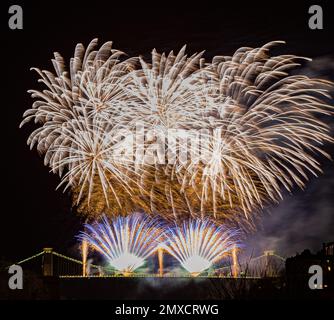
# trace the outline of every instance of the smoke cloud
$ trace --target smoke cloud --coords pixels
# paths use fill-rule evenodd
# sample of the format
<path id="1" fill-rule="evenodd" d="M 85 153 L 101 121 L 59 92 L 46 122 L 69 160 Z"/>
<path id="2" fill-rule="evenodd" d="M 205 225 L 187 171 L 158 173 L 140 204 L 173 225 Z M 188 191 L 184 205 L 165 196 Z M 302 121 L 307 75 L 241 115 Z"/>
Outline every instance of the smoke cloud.
<path id="1" fill-rule="evenodd" d="M 334 241 L 334 170 L 333 161 L 324 159 L 320 159 L 324 173 L 318 177 L 311 178 L 307 184 L 305 190 L 299 190 L 295 189 L 291 194 L 285 194 L 284 199 L 280 204 L 267 210 L 263 216 L 262 222 L 258 230 L 255 234 L 249 236 L 245 241 L 246 246 L 245 253 L 248 256 L 257 256 L 262 254 L 264 250 L 275 250 L 277 254 L 288 257 L 299 253 L 305 249 L 309 249 L 314 252 L 320 250 L 323 242 Z M 314 59 L 302 69 L 302 73 L 310 77 L 316 77 L 329 80 L 334 81 L 334 56 L 322 56 Z M 326 146 L 326 151 L 334 158 L 334 149 L 333 144 Z M 332 136 L 334 131 L 333 117 L 330 121 Z M 330 95 L 334 96 L 334 87 Z"/>

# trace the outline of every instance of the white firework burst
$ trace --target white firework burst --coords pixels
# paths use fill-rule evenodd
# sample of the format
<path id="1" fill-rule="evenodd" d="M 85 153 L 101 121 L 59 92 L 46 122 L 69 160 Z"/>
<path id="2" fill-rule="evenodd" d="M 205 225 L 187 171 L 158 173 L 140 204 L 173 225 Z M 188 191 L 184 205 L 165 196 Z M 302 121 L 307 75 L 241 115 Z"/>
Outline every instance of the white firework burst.
<path id="1" fill-rule="evenodd" d="M 150 63 L 139 57 L 124 59 L 122 52 L 112 49 L 112 42 L 106 42 L 98 51 L 94 50 L 98 40 L 93 40 L 85 51 L 81 44 L 77 45 L 68 73 L 63 59 L 57 52 L 53 61 L 56 74 L 36 69 L 47 89 L 41 92 L 36 90 L 29 91 L 36 100 L 32 108 L 25 112 L 22 124 L 33 120 L 40 125 L 29 137 L 28 144 L 32 147 L 36 145 L 39 152 L 45 154 L 44 163 L 62 177 L 62 183 L 78 193 L 77 202 L 86 197 L 89 203 L 95 186 L 101 188 L 106 204 L 113 198 L 119 207 L 125 204 L 119 200 L 120 192 L 128 194 L 129 206 L 151 208 L 155 212 L 162 210 L 166 216 L 211 216 L 225 219 L 229 214 L 228 208 L 244 212 L 246 218 L 250 221 L 258 208 L 263 206 L 267 201 L 278 201 L 282 196 L 282 188 L 289 190 L 295 185 L 303 188 L 309 174 L 317 175 L 321 169 L 316 157 L 320 154 L 329 157 L 323 150 L 324 143 L 333 141 L 323 117 L 333 115 L 333 107 L 328 104 L 330 82 L 290 73 L 306 58 L 289 55 L 270 56 L 269 49 L 280 41 L 269 43 L 259 48 L 241 48 L 232 56 L 216 56 L 209 62 L 204 61 L 203 52 L 187 57 L 184 46 L 178 53 L 160 54 L 154 49 Z M 173 152 L 175 160 L 172 164 L 156 165 L 138 161 L 135 153 L 133 157 L 116 159 L 117 147 L 130 147 L 136 140 L 124 140 L 121 144 L 117 139 L 122 131 L 133 133 L 139 122 L 148 130 L 169 134 L 171 130 L 178 130 L 174 138 L 179 138 L 180 129 L 186 138 L 192 137 L 190 132 L 204 130 L 205 143 L 200 143 L 200 148 L 192 146 L 185 152 L 197 155 L 184 159 L 184 146 L 177 143 Z M 150 148 L 154 140 L 143 140 L 144 148 Z M 173 198 L 171 189 L 176 190 L 181 201 L 177 201 Z M 167 146 L 164 158 L 171 149 Z"/>

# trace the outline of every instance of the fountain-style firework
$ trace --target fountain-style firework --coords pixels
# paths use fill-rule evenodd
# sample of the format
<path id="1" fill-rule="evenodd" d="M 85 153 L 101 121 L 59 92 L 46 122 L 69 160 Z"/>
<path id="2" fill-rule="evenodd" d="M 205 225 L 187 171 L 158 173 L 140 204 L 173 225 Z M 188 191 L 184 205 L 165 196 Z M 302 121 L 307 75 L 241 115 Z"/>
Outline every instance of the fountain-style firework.
<path id="1" fill-rule="evenodd" d="M 218 226 L 209 220 L 207 219 L 193 219 L 188 221 L 184 221 L 181 226 L 176 225 L 167 229 L 166 232 L 166 243 L 164 247 L 167 252 L 173 256 L 180 262 L 182 267 L 188 271 L 192 276 L 196 276 L 208 269 L 216 262 L 229 254 L 239 246 L 238 234 L 237 230 L 227 229 L 223 226 Z"/>
<path id="2" fill-rule="evenodd" d="M 96 222 L 92 224 L 85 224 L 86 231 L 80 233 L 79 238 L 87 243 L 94 250 L 103 255 L 111 266 L 125 274 L 129 274 L 144 264 L 146 259 L 156 251 L 161 238 L 161 231 L 158 223 L 156 219 L 150 219 L 150 217 L 145 217 L 141 214 L 133 214 L 126 217 L 118 217 L 110 221 L 104 216 L 100 222 Z"/>

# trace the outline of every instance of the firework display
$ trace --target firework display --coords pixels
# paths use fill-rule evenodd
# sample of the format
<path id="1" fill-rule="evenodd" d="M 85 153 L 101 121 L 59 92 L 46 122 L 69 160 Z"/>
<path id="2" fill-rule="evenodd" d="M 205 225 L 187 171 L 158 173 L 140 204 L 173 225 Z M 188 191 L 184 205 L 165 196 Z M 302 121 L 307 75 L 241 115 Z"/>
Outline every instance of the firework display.
<path id="1" fill-rule="evenodd" d="M 193 276 L 197 276 L 204 271 L 212 267 L 214 263 L 220 261 L 225 257 L 231 254 L 233 250 L 239 247 L 238 231 L 232 229 L 228 229 L 224 226 L 218 226 L 208 219 L 193 219 L 186 221 L 179 227 L 176 223 L 172 226 L 161 223 L 157 220 L 141 214 L 133 214 L 126 217 L 119 217 L 115 218 L 110 221 L 104 216 L 100 222 L 96 221 L 92 224 L 85 224 L 86 231 L 80 233 L 79 237 L 85 245 L 96 251 L 106 258 L 107 263 L 117 270 L 127 275 L 133 272 L 144 264 L 148 257 L 156 253 L 159 263 L 159 271 L 162 276 L 163 272 L 162 251 L 166 252 L 178 260 L 182 267 Z M 85 253 L 87 258 L 87 249 Z"/>
<path id="2" fill-rule="evenodd" d="M 238 232 L 236 231 L 227 229 L 223 226 L 216 226 L 214 223 L 207 219 L 194 219 L 192 220 L 186 221 L 180 226 L 177 225 L 173 228 L 168 228 L 166 232 L 166 241 L 165 250 L 179 261 L 184 269 L 188 271 L 191 275 L 196 276 L 208 269 L 216 262 L 232 252 L 233 249 L 239 246 L 237 239 Z"/>
<path id="3" fill-rule="evenodd" d="M 0 264 L 0 300 L 59 300 L 108 301 L 106 311 L 109 318 L 157 320 L 161 316 L 187 315 L 191 318 L 215 319 L 267 316 L 287 305 L 286 315 L 291 315 L 290 302 L 296 313 L 311 308 L 306 304 L 296 305 L 296 301 L 324 301 L 319 309 L 313 304 L 314 313 L 325 312 L 325 304 L 334 298 L 334 54 L 330 0 L 299 4 L 221 1 L 216 3 L 153 3 L 98 0 L 93 2 L 77 1 L 69 2 L 21 1 L 5 4 L 3 58 L 5 84 L 3 98 L 5 143 L 3 148 L 5 205 L 12 209 L 2 212 L 4 227 Z M 90 311 L 96 317 L 101 309 L 89 304 L 74 311 Z M 46 316 L 55 309 L 49 307 Z M 233 307 L 225 308 L 233 300 Z"/>
<path id="4" fill-rule="evenodd" d="M 187 57 L 184 46 L 178 53 L 160 54 L 155 49 L 149 62 L 140 57 L 126 58 L 108 42 L 95 51 L 98 40 L 94 39 L 85 50 L 82 44 L 77 45 L 68 71 L 60 54 L 56 52 L 53 61 L 55 73 L 36 69 L 46 87 L 44 91 L 30 90 L 32 97 L 36 99 L 31 109 L 25 112 L 22 125 L 34 119 L 38 126 L 27 139 L 30 147 L 36 146 L 39 153 L 44 154 L 44 163 L 60 176 L 65 190 L 70 189 L 78 212 L 97 218 L 103 213 L 110 215 L 123 215 L 140 210 L 152 215 L 159 214 L 170 220 L 210 217 L 221 223 L 233 224 L 243 229 L 253 228 L 258 209 L 268 202 L 277 202 L 282 196 L 282 189 L 290 190 L 295 185 L 302 188 L 309 174 L 317 175 L 321 169 L 316 159 L 317 153 L 329 157 L 321 148 L 324 142 L 333 141 L 322 117 L 332 113 L 332 107 L 327 104 L 329 82 L 289 72 L 307 58 L 290 55 L 271 56 L 269 50 L 280 41 L 270 43 L 258 48 L 240 48 L 231 56 L 217 56 L 206 62 L 201 52 Z"/>
<path id="5" fill-rule="evenodd" d="M 119 217 L 115 219 L 110 223 L 106 217 L 103 217 L 101 222 L 96 222 L 91 225 L 85 224 L 86 231 L 80 233 L 79 238 L 87 243 L 92 249 L 97 251 L 104 256 L 112 267 L 125 274 L 130 273 L 142 266 L 145 262 L 146 258 L 156 251 L 158 243 L 160 242 L 161 234 L 158 227 L 157 221 L 148 217 L 144 217 L 139 214 L 135 214 L 125 217 Z"/>

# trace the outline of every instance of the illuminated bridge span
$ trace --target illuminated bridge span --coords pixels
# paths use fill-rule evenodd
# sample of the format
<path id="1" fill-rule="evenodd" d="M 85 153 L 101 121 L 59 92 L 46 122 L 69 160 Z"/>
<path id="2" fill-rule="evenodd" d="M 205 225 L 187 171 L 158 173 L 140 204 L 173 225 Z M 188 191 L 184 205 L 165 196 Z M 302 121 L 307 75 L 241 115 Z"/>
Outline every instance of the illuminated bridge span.
<path id="1" fill-rule="evenodd" d="M 20 265 L 24 268 L 32 270 L 44 276 L 54 276 L 63 278 L 86 277 L 123 277 L 121 273 L 113 272 L 107 268 L 75 259 L 56 252 L 51 248 L 44 248 L 43 251 L 15 263 L 16 265 Z M 250 259 L 247 262 L 241 263 L 236 266 L 232 264 L 211 272 L 204 273 L 198 277 L 210 278 L 235 277 L 258 278 L 279 276 L 280 272 L 284 269 L 285 263 L 285 259 L 271 251 L 265 251 L 263 255 Z M 144 277 L 148 278 L 161 277 L 163 274 L 149 273 L 134 273 L 127 276 L 140 278 Z M 191 277 L 191 275 L 181 275 L 174 273 L 165 273 L 162 277 Z"/>
<path id="2" fill-rule="evenodd" d="M 16 262 L 15 264 L 37 272 L 45 276 L 72 276 L 83 275 L 83 272 L 88 272 L 85 269 L 85 264 L 81 261 L 61 254 L 56 252 L 51 248 L 44 248 L 42 251 L 23 260 Z M 102 267 L 90 263 L 91 272 L 95 273 L 103 273 Z"/>

